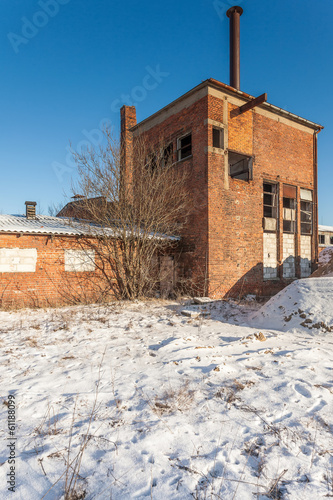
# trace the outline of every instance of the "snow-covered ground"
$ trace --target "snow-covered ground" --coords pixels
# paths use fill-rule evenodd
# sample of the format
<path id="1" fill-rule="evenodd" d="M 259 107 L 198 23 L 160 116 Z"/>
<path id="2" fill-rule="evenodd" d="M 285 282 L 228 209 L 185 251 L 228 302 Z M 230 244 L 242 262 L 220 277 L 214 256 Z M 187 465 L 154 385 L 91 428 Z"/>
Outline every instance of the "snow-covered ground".
<path id="1" fill-rule="evenodd" d="M 158 302 L 115 304 L 109 307 L 92 306 L 30 311 L 0 312 L 1 384 L 0 498 L 29 500 L 62 498 L 68 460 L 67 486 L 77 463 L 75 458 L 81 449 L 83 453 L 75 487 L 81 495 L 67 497 L 95 499 L 241 499 L 318 499 L 333 495 L 333 278 L 313 278 L 296 282 L 261 307 L 254 302 L 243 303 L 220 301 L 206 307 L 210 316 L 191 318 L 181 315 L 182 306 L 172 302 Z M 15 468 L 16 492 L 8 491 L 7 475 L 10 471 L 8 443 L 14 443 L 7 426 L 9 394 L 16 395 Z"/>

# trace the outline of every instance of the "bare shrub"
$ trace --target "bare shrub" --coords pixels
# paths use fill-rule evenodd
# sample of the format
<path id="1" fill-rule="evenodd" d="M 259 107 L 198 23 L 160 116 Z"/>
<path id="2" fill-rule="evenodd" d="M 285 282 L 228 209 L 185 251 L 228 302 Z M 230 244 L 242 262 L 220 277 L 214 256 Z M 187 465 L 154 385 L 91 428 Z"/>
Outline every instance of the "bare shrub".
<path id="1" fill-rule="evenodd" d="M 162 272 L 161 259 L 175 250 L 178 242 L 174 235 L 179 235 L 186 222 L 190 207 L 190 198 L 187 186 L 188 173 L 185 168 L 177 169 L 172 160 L 172 154 L 168 154 L 164 143 L 157 143 L 152 149 L 144 139 L 135 139 L 133 149 L 133 166 L 130 176 L 124 175 L 122 150 L 112 137 L 110 130 L 106 129 L 104 133 L 105 143 L 97 149 L 92 148 L 79 153 L 73 151 L 73 156 L 77 166 L 79 179 L 73 190 L 84 196 L 78 202 L 79 211 L 78 216 L 95 222 L 99 229 L 94 232 L 94 237 L 84 237 L 79 240 L 83 248 L 94 250 L 96 270 L 100 278 L 99 284 L 93 282 L 92 287 L 100 286 L 100 296 L 111 295 L 119 299 L 133 299 L 151 295 L 163 279 Z"/>

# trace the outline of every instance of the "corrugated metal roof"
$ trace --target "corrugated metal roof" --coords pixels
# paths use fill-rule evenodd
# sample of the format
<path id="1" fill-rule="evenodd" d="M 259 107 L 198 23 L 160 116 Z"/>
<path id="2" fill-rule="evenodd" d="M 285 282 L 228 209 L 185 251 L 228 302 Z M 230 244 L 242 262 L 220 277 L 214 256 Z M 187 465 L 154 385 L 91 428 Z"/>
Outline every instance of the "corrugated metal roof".
<path id="1" fill-rule="evenodd" d="M 44 234 L 65 235 L 74 236 L 78 235 L 93 236 L 109 236 L 107 237 L 117 236 L 117 230 L 116 226 L 112 227 L 102 227 L 96 224 L 81 220 L 62 217 L 57 217 L 42 215 L 36 215 L 36 219 L 27 219 L 25 215 L 4 215 L 0 214 L 0 233 L 35 234 Z M 167 239 L 179 242 L 180 238 L 176 236 L 168 236 L 158 233 L 150 233 L 149 237 L 154 238 Z M 140 236 L 141 231 L 139 228 L 137 236 Z M 119 237 L 123 231 L 120 228 Z"/>
<path id="2" fill-rule="evenodd" d="M 64 218 L 42 215 L 37 215 L 35 219 L 27 219 L 25 215 L 0 215 L 0 232 L 5 233 L 28 233 L 47 234 L 70 235 L 81 235 L 89 233 L 93 229 L 97 229 L 96 225 L 85 223 L 82 221 L 76 221 L 68 218 Z"/>

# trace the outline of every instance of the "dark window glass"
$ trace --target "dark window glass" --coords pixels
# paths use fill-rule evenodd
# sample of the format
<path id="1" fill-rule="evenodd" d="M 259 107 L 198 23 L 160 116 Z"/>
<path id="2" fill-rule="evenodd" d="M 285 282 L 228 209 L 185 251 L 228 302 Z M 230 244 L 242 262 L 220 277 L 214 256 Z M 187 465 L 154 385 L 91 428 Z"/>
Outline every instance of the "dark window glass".
<path id="1" fill-rule="evenodd" d="M 283 208 L 294 209 L 295 209 L 296 205 L 296 201 L 295 199 L 283 197 Z"/>
<path id="2" fill-rule="evenodd" d="M 173 163 L 173 144 L 171 143 L 164 149 L 163 158 L 163 165 L 165 166 L 169 165 Z"/>
<path id="3" fill-rule="evenodd" d="M 303 201 L 301 200 L 300 212 L 301 222 L 301 234 L 312 234 L 312 212 L 313 214 L 312 202 L 307 201 Z"/>
<path id="4" fill-rule="evenodd" d="M 229 173 L 231 177 L 236 179 L 248 181 L 253 179 L 253 158 L 239 153 L 229 152 Z"/>
<path id="5" fill-rule="evenodd" d="M 296 225 L 295 221 L 289 220 L 283 220 L 283 232 L 288 233 L 295 233 Z"/>
<path id="6" fill-rule="evenodd" d="M 263 183 L 263 216 L 266 218 L 277 218 L 277 185 L 275 184 Z"/>
<path id="7" fill-rule="evenodd" d="M 213 128 L 213 147 L 218 148 L 224 148 L 224 139 L 223 141 L 224 136 L 223 129 Z"/>
<path id="8" fill-rule="evenodd" d="M 184 137 L 179 139 L 179 144 L 178 142 L 179 147 L 178 152 L 178 160 L 181 160 L 186 158 L 192 155 L 192 138 L 191 134 L 188 134 L 188 135 Z"/>

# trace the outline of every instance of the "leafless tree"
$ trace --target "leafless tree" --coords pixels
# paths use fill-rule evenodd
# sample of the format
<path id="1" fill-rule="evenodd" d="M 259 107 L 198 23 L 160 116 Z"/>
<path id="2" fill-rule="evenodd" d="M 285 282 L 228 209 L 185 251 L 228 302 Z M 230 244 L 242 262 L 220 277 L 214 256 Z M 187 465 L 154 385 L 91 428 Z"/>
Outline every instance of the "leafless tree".
<path id="1" fill-rule="evenodd" d="M 96 237 L 82 238 L 82 246 L 94 250 L 96 266 L 104 287 L 104 295 L 108 293 L 119 299 L 132 299 L 150 295 L 156 288 L 161 279 L 159 261 L 159 256 L 169 253 L 179 244 L 176 236 L 180 234 L 190 212 L 190 194 L 188 188 L 188 171 L 184 167 L 174 163 L 172 149 L 160 141 L 152 146 L 143 138 L 135 139 L 133 146 L 133 164 L 130 172 L 125 170 L 121 148 L 113 138 L 110 130 L 105 128 L 104 135 L 105 140 L 102 146 L 73 153 L 78 172 L 78 180 L 73 188 L 74 192 L 79 193 L 83 196 L 77 204 L 81 217 L 94 222 L 100 229 L 94 233 Z"/>

